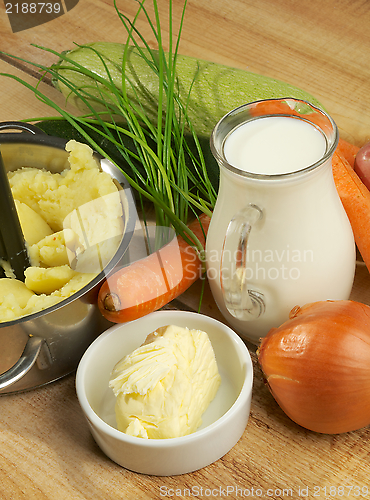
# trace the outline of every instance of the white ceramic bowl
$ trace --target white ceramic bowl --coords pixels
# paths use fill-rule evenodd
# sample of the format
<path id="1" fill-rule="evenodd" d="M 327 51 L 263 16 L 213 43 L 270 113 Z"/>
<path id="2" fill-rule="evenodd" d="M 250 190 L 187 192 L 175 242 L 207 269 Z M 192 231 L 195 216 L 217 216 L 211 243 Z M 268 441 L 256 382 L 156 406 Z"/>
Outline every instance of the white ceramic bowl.
<path id="1" fill-rule="evenodd" d="M 253 365 L 247 348 L 238 335 L 226 325 L 212 318 L 197 313 L 178 311 L 158 311 L 132 322 L 114 326 L 101 335 L 92 343 L 83 356 L 77 369 L 76 380 L 77 395 L 90 427 L 93 436 L 102 451 L 115 462 L 128 469 L 140 473 L 163 476 L 183 474 L 197 470 L 214 462 L 224 455 L 238 442 L 244 431 L 249 418 L 253 379 Z M 108 385 L 111 372 L 116 363 L 124 356 L 140 346 L 148 334 L 160 327 L 170 324 L 206 331 L 212 343 L 222 380 L 218 392 L 203 416 L 203 424 L 197 431 L 187 436 L 168 439 L 145 439 L 129 436 L 117 430 L 114 413 L 115 397 Z"/>

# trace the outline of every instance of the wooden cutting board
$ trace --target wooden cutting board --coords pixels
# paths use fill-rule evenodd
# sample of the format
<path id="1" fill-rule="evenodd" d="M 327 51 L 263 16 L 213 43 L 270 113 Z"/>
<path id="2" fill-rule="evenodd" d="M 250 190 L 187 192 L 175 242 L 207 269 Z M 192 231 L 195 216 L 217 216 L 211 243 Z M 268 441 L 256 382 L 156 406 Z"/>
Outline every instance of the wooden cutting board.
<path id="1" fill-rule="evenodd" d="M 368 22 L 370 15 L 370 3 L 349 0 L 304 1 L 284 0 L 260 0 L 256 2 L 245 0 L 189 0 L 181 40 L 180 53 L 234 66 L 282 80 L 303 88 L 319 99 L 336 121 L 343 136 L 359 144 L 370 138 L 369 125 L 370 115 L 369 45 Z M 0 50 L 44 64 L 55 62 L 55 56 L 30 44 L 49 47 L 57 51 L 73 48 L 75 44 L 97 41 L 121 42 L 125 40 L 125 32 L 110 0 L 80 0 L 76 6 L 65 14 L 49 22 L 18 33 L 12 33 L 4 6 L 0 5 Z M 164 44 L 168 47 L 168 1 L 159 0 Z M 117 0 L 118 7 L 132 19 L 138 5 L 132 0 Z M 142 16 L 137 24 L 151 46 L 156 46 L 154 37 Z M 173 18 L 177 29 L 182 9 L 182 0 L 175 0 Z M 11 110 L 18 113 L 17 103 L 10 104 L 3 94 L 4 103 L 8 102 Z M 22 106 L 19 110 L 22 117 L 27 116 L 27 109 Z M 25 69 L 22 61 L 15 64 Z M 7 114 L 3 104 L 1 112 Z M 148 11 L 152 11 L 148 2 Z"/>
<path id="2" fill-rule="evenodd" d="M 150 499 L 167 497 L 188 498 L 308 498 L 369 498 L 369 429 L 341 435 L 321 435 L 306 430 L 291 422 L 278 407 L 264 385 L 253 348 L 249 346 L 254 363 L 255 373 L 251 415 L 243 437 L 231 451 L 215 463 L 199 471 L 182 476 L 164 478 L 145 476 L 128 471 L 111 462 L 94 443 L 76 398 L 73 374 L 55 383 L 27 393 L 0 397 L 0 498 L 6 500 Z M 370 3 L 350 0 L 258 0 L 188 0 L 180 53 L 242 68 L 282 80 L 303 88 L 320 100 L 338 124 L 342 136 L 361 146 L 370 136 Z M 124 32 L 111 0 L 80 0 L 72 10 L 50 22 L 12 34 L 4 3 L 0 5 L 0 49 L 45 64 L 55 62 L 55 56 L 30 45 L 39 44 L 59 51 L 73 47 L 73 42 L 124 41 Z M 36 99 L 31 92 L 8 78 L 0 76 L 0 122 L 55 114 L 47 106 Z M 370 278 L 366 269 L 359 264 L 352 299 L 370 303 Z M 35 82 L 35 74 L 25 63 L 0 57 L 0 72 L 14 74 Z M 170 307 L 197 309 L 201 283 L 197 283 Z M 207 287 L 201 312 L 222 319 Z M 130 0 L 118 0 L 118 7 L 130 17 L 136 11 L 137 3 Z M 168 1 L 158 0 L 163 21 L 163 37 L 167 37 Z M 138 25 L 154 48 L 155 40 L 141 17 Z M 63 99 L 49 84 L 43 84 L 46 93 L 63 105 Z M 180 18 L 182 1 L 174 0 L 174 18 L 176 27 Z"/>

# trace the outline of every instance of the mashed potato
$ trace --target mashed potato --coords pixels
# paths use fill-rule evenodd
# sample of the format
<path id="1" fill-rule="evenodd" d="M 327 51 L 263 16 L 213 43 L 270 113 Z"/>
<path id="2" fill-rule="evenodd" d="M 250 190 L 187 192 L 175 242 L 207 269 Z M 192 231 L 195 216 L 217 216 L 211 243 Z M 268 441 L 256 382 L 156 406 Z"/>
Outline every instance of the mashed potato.
<path id="1" fill-rule="evenodd" d="M 25 283 L 16 280 L 7 262 L 0 262 L 7 277 L 0 279 L 0 321 L 9 321 L 45 309 L 68 297 L 90 282 L 105 266 L 113 256 L 117 249 L 123 234 L 122 206 L 119 192 L 110 175 L 101 171 L 98 161 L 94 158 L 92 148 L 72 140 L 66 144 L 66 149 L 69 153 L 70 168 L 60 173 L 51 173 L 50 171 L 26 167 L 8 174 L 10 184 L 28 249 L 31 266 L 25 272 Z"/>

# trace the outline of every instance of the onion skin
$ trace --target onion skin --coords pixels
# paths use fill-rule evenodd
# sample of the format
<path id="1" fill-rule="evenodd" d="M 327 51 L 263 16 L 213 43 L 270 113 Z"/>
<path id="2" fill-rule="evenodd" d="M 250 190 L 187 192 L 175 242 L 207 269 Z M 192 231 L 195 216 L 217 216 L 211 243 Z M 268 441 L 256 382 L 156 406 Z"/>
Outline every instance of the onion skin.
<path id="1" fill-rule="evenodd" d="M 370 306 L 349 300 L 338 301 L 322 301 L 295 308 L 291 311 L 290 319 L 279 327 L 272 329 L 262 341 L 257 352 L 258 360 L 271 393 L 281 408 L 294 422 L 312 431 L 329 434 L 345 433 L 370 425 Z"/>

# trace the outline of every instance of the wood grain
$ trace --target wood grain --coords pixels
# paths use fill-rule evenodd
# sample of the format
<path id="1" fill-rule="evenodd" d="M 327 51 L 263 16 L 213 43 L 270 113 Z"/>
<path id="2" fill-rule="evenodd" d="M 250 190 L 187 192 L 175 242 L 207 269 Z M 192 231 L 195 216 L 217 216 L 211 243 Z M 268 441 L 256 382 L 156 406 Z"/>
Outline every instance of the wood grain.
<path id="1" fill-rule="evenodd" d="M 341 435 L 321 435 L 305 430 L 289 420 L 276 404 L 265 385 L 256 360 L 255 347 L 249 346 L 254 363 L 254 386 L 250 419 L 242 438 L 232 450 L 214 464 L 192 474 L 163 478 L 135 474 L 116 465 L 103 454 L 92 439 L 76 397 L 73 374 L 45 387 L 21 394 L 0 396 L 0 498 L 6 500 L 83 500 L 150 499 L 168 496 L 200 498 L 208 497 L 221 498 L 263 498 L 368 498 L 362 489 L 369 486 L 370 466 L 369 429 Z M 188 0 L 180 53 L 246 69 L 291 83 L 305 89 L 319 99 L 337 122 L 342 136 L 360 145 L 370 138 L 370 31 L 370 3 L 357 0 L 301 0 Z M 43 25 L 13 35 L 2 2 L 0 6 L 0 50 L 44 64 L 52 64 L 56 57 L 30 45 L 41 44 L 59 51 L 71 48 L 73 44 L 97 41 L 125 41 L 124 31 L 110 0 L 80 0 L 77 6 L 61 17 Z M 8 78 L 0 76 L 0 121 L 15 120 L 54 114 L 45 104 L 39 102 L 30 91 Z M 352 298 L 370 304 L 370 278 L 366 269 L 359 264 Z M 29 81 L 35 81 L 35 74 L 26 63 L 1 56 L 0 72 L 20 75 Z M 200 281 L 169 306 L 197 310 L 201 285 Z M 201 312 L 223 320 L 206 286 Z M 163 21 L 163 37 L 167 37 L 168 1 L 158 0 Z M 137 3 L 127 0 L 118 0 L 119 9 L 131 16 L 135 13 Z M 155 40 L 141 17 L 138 25 L 154 48 Z M 178 25 L 183 1 L 174 0 L 174 23 Z M 52 88 L 44 83 L 46 93 L 58 100 L 62 97 Z"/>
<path id="2" fill-rule="evenodd" d="M 343 136 L 359 145 L 370 139 L 369 123 L 370 109 L 370 80 L 368 76 L 368 56 L 370 49 L 370 36 L 367 28 L 370 17 L 370 3 L 348 0 L 328 1 L 260 0 L 256 2 L 239 0 L 225 1 L 190 0 L 187 7 L 183 33 L 181 39 L 181 53 L 249 70 L 291 83 L 306 90 L 319 99 L 336 121 Z M 99 40 L 104 41 L 121 42 L 126 39 L 124 29 L 110 1 L 90 0 L 80 0 L 76 7 L 63 16 L 43 25 L 18 33 L 12 34 L 2 3 L 0 9 L 1 50 L 43 64 L 50 64 L 56 61 L 56 56 L 30 45 L 34 44 L 52 48 L 58 51 L 73 48 L 75 43 L 87 43 Z M 167 1 L 159 2 L 162 19 L 164 46 L 168 36 L 168 22 Z M 118 0 L 118 8 L 132 17 L 136 9 L 135 1 Z M 141 15 L 138 25 L 152 47 L 156 45 L 154 37 Z M 178 26 L 182 8 L 182 0 L 174 0 L 174 27 Z"/>

